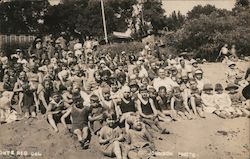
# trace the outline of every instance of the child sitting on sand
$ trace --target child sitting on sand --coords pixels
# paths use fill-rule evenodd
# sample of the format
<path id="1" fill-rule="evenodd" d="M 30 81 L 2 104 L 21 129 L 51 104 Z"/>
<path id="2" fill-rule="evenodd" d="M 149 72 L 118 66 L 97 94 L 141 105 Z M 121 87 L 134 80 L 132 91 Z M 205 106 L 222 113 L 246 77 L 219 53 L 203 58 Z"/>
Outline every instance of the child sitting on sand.
<path id="1" fill-rule="evenodd" d="M 235 113 L 235 111 L 232 106 L 232 102 L 229 95 L 228 94 L 223 92 L 224 91 L 223 86 L 219 83 L 218 82 L 215 86 L 215 94 L 214 96 L 215 102 L 217 109 L 215 112 L 219 117 L 224 118 L 230 118 L 233 116 L 231 115 Z"/>
<path id="2" fill-rule="evenodd" d="M 191 120 L 192 119 L 190 115 L 187 111 L 184 105 L 184 100 L 182 96 L 181 95 L 180 87 L 174 87 L 173 90 L 170 106 L 171 106 L 171 110 L 174 110 L 175 114 L 177 114 L 183 119 L 185 119 L 187 116 L 187 119 Z"/>
<path id="3" fill-rule="evenodd" d="M 70 107 L 71 106 L 73 102 L 72 97 L 72 91 L 73 83 L 70 81 L 69 81 L 65 82 L 65 84 L 66 90 L 64 90 L 62 96 L 64 103 L 66 107 Z"/>
<path id="4" fill-rule="evenodd" d="M 115 106 L 113 100 L 111 98 L 111 91 L 109 86 L 106 86 L 102 88 L 100 96 L 100 101 L 101 105 L 107 110 L 116 112 L 115 111 Z"/>
<path id="5" fill-rule="evenodd" d="M 170 94 L 167 94 L 167 90 L 165 86 L 161 86 L 160 88 L 159 86 L 158 92 L 158 96 L 156 98 L 157 102 L 156 105 L 157 105 L 159 110 L 158 115 L 159 113 L 159 119 L 165 121 L 169 121 L 166 117 L 166 116 L 170 116 L 173 120 L 178 120 L 176 115 L 175 114 L 171 109 L 170 105 L 170 101 L 171 97 Z M 161 114 L 165 115 L 163 116 L 163 118 Z"/>
<path id="6" fill-rule="evenodd" d="M 58 122 L 62 119 L 61 118 L 65 112 L 64 102 L 63 101 L 60 94 L 58 93 L 60 92 L 54 92 L 52 95 L 52 99 L 49 104 L 48 107 L 47 112 L 46 112 L 49 124 L 53 127 L 54 131 L 57 132 L 59 131 L 56 124 Z"/>
<path id="7" fill-rule="evenodd" d="M 157 111 L 154 104 L 153 100 L 150 98 L 149 97 L 148 91 L 146 86 L 142 86 L 140 89 L 140 93 L 138 96 L 138 100 L 136 101 L 138 110 L 139 113 L 142 118 L 142 120 L 146 125 L 150 127 L 157 132 L 161 132 L 159 133 L 164 134 L 169 133 L 159 125 L 159 121 L 157 117 L 158 115 Z"/>
<path id="8" fill-rule="evenodd" d="M 106 110 L 100 103 L 99 99 L 97 95 L 94 94 L 90 96 L 90 111 L 88 119 L 89 121 L 89 127 L 92 134 L 97 134 L 103 125 L 103 124 L 105 120 L 106 114 L 107 116 Z"/>
<path id="9" fill-rule="evenodd" d="M 217 110 L 216 107 L 215 101 L 214 99 L 213 88 L 212 84 L 206 83 L 205 85 L 204 83 L 203 90 L 203 91 L 201 95 L 202 102 L 204 111 L 208 113 L 213 113 Z"/>
<path id="10" fill-rule="evenodd" d="M 250 112 L 245 108 L 245 104 L 244 103 L 245 99 L 241 93 L 239 92 L 238 91 L 238 86 L 232 83 L 229 83 L 225 89 L 225 90 L 229 92 L 228 93 L 230 97 L 232 102 L 232 106 L 235 110 L 237 113 L 237 115 L 242 116 L 249 116 L 250 114 Z"/>
<path id="11" fill-rule="evenodd" d="M 79 86 L 75 85 L 73 87 L 72 94 L 73 92 L 72 101 L 73 99 L 72 107 L 68 108 L 66 113 L 62 116 L 61 120 L 65 128 L 68 129 L 68 127 L 66 124 L 65 119 L 70 115 L 71 115 L 72 125 L 72 132 L 77 135 L 78 140 L 80 144 L 83 149 L 87 149 L 89 144 L 89 141 L 87 137 L 89 136 L 88 120 L 89 112 L 89 107 L 83 105 L 83 99 L 82 99 L 80 94 L 80 90 Z"/>
<path id="12" fill-rule="evenodd" d="M 195 116 L 199 116 L 198 115 L 203 118 L 205 117 L 203 112 L 201 96 L 201 93 L 197 86 L 197 82 L 193 79 L 190 79 L 189 83 L 190 85 L 188 93 L 188 103 L 186 104 L 191 105 L 193 111 Z"/>
<path id="13" fill-rule="evenodd" d="M 155 151 L 155 147 L 152 136 L 150 134 L 143 123 L 139 118 L 135 116 L 131 116 L 128 120 L 128 124 L 130 125 L 131 129 L 128 130 L 128 142 L 129 144 L 127 150 L 129 159 L 146 159 L 150 158 L 153 151 Z"/>
<path id="14" fill-rule="evenodd" d="M 103 126 L 100 131 L 99 141 L 101 148 L 101 150 L 105 156 L 113 157 L 114 156 L 118 159 L 122 159 L 122 153 L 123 153 L 122 149 L 122 145 L 121 143 L 124 139 L 124 137 L 122 133 L 122 130 L 117 126 L 116 121 L 115 113 L 112 113 L 108 115 L 106 119 L 106 124 L 108 125 Z"/>

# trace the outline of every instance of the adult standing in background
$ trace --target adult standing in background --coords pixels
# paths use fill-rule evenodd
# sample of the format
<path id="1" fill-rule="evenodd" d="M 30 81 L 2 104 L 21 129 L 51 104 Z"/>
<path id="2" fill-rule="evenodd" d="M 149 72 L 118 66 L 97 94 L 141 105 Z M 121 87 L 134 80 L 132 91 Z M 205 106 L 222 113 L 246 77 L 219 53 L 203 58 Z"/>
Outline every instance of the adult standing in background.
<path id="1" fill-rule="evenodd" d="M 228 44 L 225 44 L 221 49 L 219 55 L 216 60 L 217 62 L 218 58 L 222 59 L 222 62 L 225 61 L 223 62 L 227 62 L 228 58 L 229 51 L 228 48 Z"/>

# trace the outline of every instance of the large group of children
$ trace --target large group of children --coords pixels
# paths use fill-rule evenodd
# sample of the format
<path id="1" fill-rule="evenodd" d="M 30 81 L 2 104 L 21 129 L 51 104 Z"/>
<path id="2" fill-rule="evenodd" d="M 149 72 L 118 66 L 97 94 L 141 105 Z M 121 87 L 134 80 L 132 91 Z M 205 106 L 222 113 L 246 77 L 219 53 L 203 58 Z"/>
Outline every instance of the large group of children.
<path id="1" fill-rule="evenodd" d="M 91 136 L 96 135 L 99 139 L 100 148 L 106 156 L 114 156 L 119 159 L 124 158 L 147 158 L 155 149 L 153 138 L 156 134 L 168 134 L 169 132 L 160 123 L 172 122 L 183 120 L 194 120 L 200 118 L 206 118 L 207 113 L 214 114 L 222 118 L 234 118 L 242 116 L 249 117 L 250 113 L 249 98 L 249 83 L 250 79 L 249 72 L 245 75 L 244 71 L 239 70 L 235 62 L 228 62 L 228 70 L 226 74 L 226 88 L 220 82 L 214 86 L 203 76 L 204 72 L 196 60 L 171 55 L 167 56 L 159 53 L 159 49 L 154 49 L 153 44 L 147 43 L 143 49 L 138 55 L 129 54 L 123 50 L 113 57 L 109 52 L 103 55 L 97 53 L 98 42 L 90 38 L 86 38 L 85 42 L 80 42 L 79 38 L 70 37 L 67 41 L 64 32 L 56 39 L 51 36 L 35 39 L 28 51 L 17 49 L 15 54 L 8 56 L 0 50 L 0 63 L 1 67 L 0 78 L 1 82 L 0 115 L 1 123 L 12 122 L 16 120 L 23 120 L 44 116 L 48 123 L 55 132 L 59 132 L 58 123 L 62 124 L 67 132 L 75 134 L 81 147 L 86 150 L 89 146 Z M 242 94 L 243 87 L 248 88 L 244 98 Z"/>

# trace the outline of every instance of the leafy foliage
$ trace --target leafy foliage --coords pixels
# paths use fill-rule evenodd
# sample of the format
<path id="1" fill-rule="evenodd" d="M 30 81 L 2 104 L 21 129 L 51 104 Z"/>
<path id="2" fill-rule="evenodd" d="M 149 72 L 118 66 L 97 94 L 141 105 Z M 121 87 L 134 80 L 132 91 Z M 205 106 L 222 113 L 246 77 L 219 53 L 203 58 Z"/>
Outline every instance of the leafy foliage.
<path id="1" fill-rule="evenodd" d="M 210 60 L 215 60 L 221 48 L 226 42 L 229 46 L 235 44 L 237 49 L 238 54 L 249 55 L 250 51 L 249 43 L 250 36 L 249 32 L 250 28 L 250 9 L 246 9 L 240 12 L 236 15 L 224 10 L 217 9 L 217 10 L 208 15 L 202 14 L 196 18 L 194 18 L 187 20 L 181 29 L 174 33 L 175 41 L 170 44 L 176 47 L 180 52 L 185 50 L 192 51 L 198 54 L 198 56 L 208 58 L 208 56 Z"/>

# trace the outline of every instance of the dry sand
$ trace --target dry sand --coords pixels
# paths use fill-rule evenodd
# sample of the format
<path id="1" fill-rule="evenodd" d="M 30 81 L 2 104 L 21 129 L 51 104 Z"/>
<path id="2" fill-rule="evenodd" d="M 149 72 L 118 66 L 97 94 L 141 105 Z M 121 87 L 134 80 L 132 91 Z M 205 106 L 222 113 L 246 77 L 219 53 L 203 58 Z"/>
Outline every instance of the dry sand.
<path id="1" fill-rule="evenodd" d="M 181 121 L 162 124 L 170 131 L 170 135 L 155 135 L 158 137 L 155 140 L 157 150 L 162 153 L 157 153 L 159 159 L 195 158 L 204 159 L 249 159 L 250 153 L 250 138 L 249 131 L 250 123 L 249 118 L 221 119 L 213 115 L 208 115 L 207 119 L 199 119 L 188 121 Z M 42 119 L 30 119 L 26 121 L 20 121 L 0 126 L 0 159 L 47 159 L 107 159 L 98 151 L 97 140 L 95 136 L 91 142 L 90 150 L 80 150 L 76 138 L 65 132 L 54 133 L 46 121 Z M 205 77 L 209 78 L 213 84 L 218 82 L 225 81 L 225 72 L 227 66 L 217 63 L 201 65 L 205 73 Z M 239 63 L 241 69 L 246 70 L 249 63 Z M 13 150 L 16 155 L 3 155 L 8 150 Z M 16 154 L 19 153 L 25 153 L 21 151 L 27 151 L 29 155 L 25 157 Z M 59 130 L 62 130 L 62 125 L 59 125 Z M 33 153 L 35 152 L 40 152 L 37 154 Z M 36 154 L 39 157 L 35 157 Z"/>

